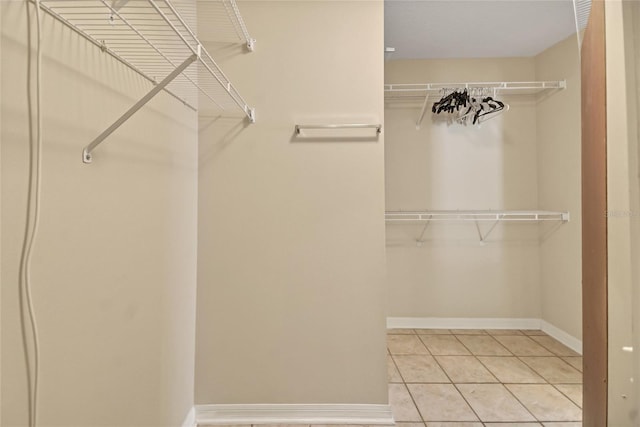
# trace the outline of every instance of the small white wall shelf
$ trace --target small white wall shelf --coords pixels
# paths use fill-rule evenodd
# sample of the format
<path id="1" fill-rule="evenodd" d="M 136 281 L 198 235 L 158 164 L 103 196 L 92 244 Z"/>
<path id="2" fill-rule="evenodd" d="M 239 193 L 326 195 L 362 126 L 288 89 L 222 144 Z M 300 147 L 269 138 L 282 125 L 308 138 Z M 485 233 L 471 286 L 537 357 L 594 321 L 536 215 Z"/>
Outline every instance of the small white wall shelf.
<path id="1" fill-rule="evenodd" d="M 429 101 L 436 101 L 446 90 L 463 89 L 476 89 L 489 91 L 493 96 L 516 95 L 537 97 L 537 98 L 566 88 L 566 80 L 560 81 L 540 81 L 518 82 L 475 82 L 453 83 L 432 83 L 410 84 L 384 84 L 385 102 L 401 101 L 406 102 L 421 102 L 422 106 L 421 111 L 415 126 L 419 127 L 429 106 Z"/>
<path id="2" fill-rule="evenodd" d="M 42 8 L 91 42 L 153 83 L 155 87 L 83 150 L 83 162 L 90 163 L 92 159 L 91 152 L 107 137 L 159 92 L 165 90 L 194 110 L 205 107 L 203 103 L 212 104 L 205 106 L 221 111 L 239 111 L 247 117 L 251 123 L 255 122 L 255 111 L 246 102 L 202 45 L 192 30 L 169 0 L 40 0 Z M 249 50 L 253 50 L 255 40 L 251 39 L 234 0 L 222 0 L 233 25 L 245 40 Z"/>
<path id="3" fill-rule="evenodd" d="M 422 231 L 416 242 L 420 244 L 430 223 L 434 221 L 442 221 L 455 222 L 459 221 L 466 222 L 475 222 L 481 243 L 485 241 L 499 222 L 514 222 L 518 223 L 531 222 L 554 221 L 567 222 L 571 219 L 569 212 L 562 212 L 535 210 L 526 211 L 524 210 L 504 210 L 500 211 L 488 210 L 434 210 L 432 211 L 389 211 L 385 212 L 385 222 L 388 224 L 415 223 L 424 224 Z M 489 230 L 483 234 L 478 224 L 481 221 L 488 221 L 493 223 Z"/>

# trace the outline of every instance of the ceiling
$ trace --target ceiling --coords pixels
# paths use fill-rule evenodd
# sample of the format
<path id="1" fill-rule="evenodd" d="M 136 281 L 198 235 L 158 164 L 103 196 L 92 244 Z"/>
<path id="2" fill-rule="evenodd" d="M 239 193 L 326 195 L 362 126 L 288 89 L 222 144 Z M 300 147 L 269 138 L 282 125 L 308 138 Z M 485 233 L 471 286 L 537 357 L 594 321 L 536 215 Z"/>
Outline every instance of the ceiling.
<path id="1" fill-rule="evenodd" d="M 395 47 L 395 53 L 385 55 L 387 59 L 473 58 L 488 57 L 508 57 L 533 56 L 576 32 L 573 0 L 385 0 L 385 47 Z"/>

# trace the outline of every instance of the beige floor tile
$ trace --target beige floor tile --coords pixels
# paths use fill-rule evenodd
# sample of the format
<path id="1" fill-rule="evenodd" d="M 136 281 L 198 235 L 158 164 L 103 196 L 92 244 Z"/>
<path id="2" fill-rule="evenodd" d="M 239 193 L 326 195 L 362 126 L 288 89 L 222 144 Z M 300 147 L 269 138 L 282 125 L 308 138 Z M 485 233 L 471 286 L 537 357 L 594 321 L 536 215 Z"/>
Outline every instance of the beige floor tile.
<path id="1" fill-rule="evenodd" d="M 412 398 L 404 384 L 389 384 L 388 388 L 389 390 L 389 403 L 391 407 L 395 421 L 397 422 L 404 421 L 412 422 L 414 421 L 421 422 L 422 420 L 414 403 Z"/>
<path id="2" fill-rule="evenodd" d="M 497 340 L 516 356 L 552 356 L 553 354 L 529 337 L 525 336 L 496 336 L 495 339 Z"/>
<path id="3" fill-rule="evenodd" d="M 483 424 L 479 422 L 428 422 L 427 424 L 426 422 L 426 427 L 483 427 Z"/>
<path id="4" fill-rule="evenodd" d="M 404 381 L 408 383 L 446 383 L 450 382 L 447 376 L 437 363 L 434 357 L 426 355 L 399 355 L 394 357 L 395 362 Z"/>
<path id="5" fill-rule="evenodd" d="M 523 335 L 523 334 L 520 330 L 514 329 L 490 329 L 485 331 L 491 335 Z"/>
<path id="6" fill-rule="evenodd" d="M 521 357 L 521 360 L 549 382 L 551 383 L 566 384 L 577 384 L 582 383 L 582 373 L 578 371 L 567 363 L 558 357 Z"/>
<path id="7" fill-rule="evenodd" d="M 416 422 L 411 423 L 409 422 L 397 422 L 395 426 L 398 427 L 425 427 L 425 423 L 423 422 L 418 423 Z"/>
<path id="8" fill-rule="evenodd" d="M 412 329 L 401 329 L 397 328 L 395 329 L 387 329 L 387 334 L 392 335 L 412 335 L 416 332 Z"/>
<path id="9" fill-rule="evenodd" d="M 485 423 L 484 426 L 487 427 L 542 427 L 542 424 L 535 422 L 526 422 L 524 423 Z"/>
<path id="10" fill-rule="evenodd" d="M 547 336 L 532 336 L 531 338 L 538 343 L 553 353 L 558 356 L 580 356 L 579 354 L 563 344 L 551 337 Z"/>
<path id="11" fill-rule="evenodd" d="M 583 361 L 582 357 L 561 357 L 564 361 L 568 363 L 576 369 L 581 372 L 583 372 Z"/>
<path id="12" fill-rule="evenodd" d="M 487 334 L 486 330 L 480 329 L 451 329 L 452 334 L 465 335 L 485 335 Z"/>
<path id="13" fill-rule="evenodd" d="M 521 331 L 524 335 L 531 336 L 547 336 L 547 334 L 541 330 L 537 329 L 528 329 L 526 330 L 521 330 Z"/>
<path id="14" fill-rule="evenodd" d="M 420 338 L 433 355 L 470 355 L 469 351 L 465 348 L 455 336 L 451 335 L 420 335 Z"/>
<path id="15" fill-rule="evenodd" d="M 474 413 L 455 387 L 451 384 L 409 384 L 408 387 L 424 420 L 428 422 L 433 421 L 479 421 Z"/>
<path id="16" fill-rule="evenodd" d="M 549 422 L 547 423 L 543 423 L 543 427 L 582 427 L 582 422 Z"/>
<path id="17" fill-rule="evenodd" d="M 387 345 L 389 350 L 392 355 L 403 354 L 429 354 L 427 349 L 417 335 L 387 335 Z"/>
<path id="18" fill-rule="evenodd" d="M 308 424 L 254 424 L 251 426 L 256 427 L 310 427 L 310 425 Z M 314 427 L 322 427 L 322 425 L 314 425 Z M 334 424 L 332 427 L 336 427 Z"/>
<path id="19" fill-rule="evenodd" d="M 542 424 L 535 422 L 529 423 L 525 422 L 527 423 L 485 423 L 484 426 L 487 427 L 540 427 L 543 425 Z"/>
<path id="20" fill-rule="evenodd" d="M 387 355 L 387 379 L 389 383 L 401 383 L 404 381 L 403 380 L 391 356 Z"/>
<path id="21" fill-rule="evenodd" d="M 513 396 L 502 384 L 460 384 L 456 386 L 483 422 L 516 422 L 537 421 L 528 410 L 519 402 Z"/>
<path id="22" fill-rule="evenodd" d="M 473 356 L 436 356 L 436 359 L 453 383 L 494 383 L 499 381 Z"/>
<path id="23" fill-rule="evenodd" d="M 395 424 L 382 424 L 378 425 L 356 424 L 313 424 L 309 426 L 305 425 L 305 427 L 394 427 L 398 425 L 405 427 L 409 426 L 418 427 L 424 427 L 424 423 L 397 423 Z M 291 427 L 300 426 L 302 425 L 288 424 L 281 424 L 277 426 L 284 427 Z M 254 424 L 253 427 L 268 427 L 273 425 L 258 424 Z M 216 425 L 212 427 L 217 427 Z"/>
<path id="24" fill-rule="evenodd" d="M 546 381 L 523 362 L 516 357 L 499 357 L 481 356 L 477 358 L 489 369 L 489 371 L 503 383 L 545 383 Z"/>
<path id="25" fill-rule="evenodd" d="M 534 385 L 508 385 L 506 386 L 527 408 L 530 412 L 534 414 L 539 421 L 581 421 L 582 417 L 582 411 L 572 402 L 552 386 L 545 384 L 536 384 Z"/>
<path id="26" fill-rule="evenodd" d="M 457 335 L 457 338 L 470 350 L 472 354 L 479 356 L 511 356 L 511 353 L 492 336 Z"/>
<path id="27" fill-rule="evenodd" d="M 582 408 L 583 392 L 583 388 L 582 384 L 558 384 L 554 386 L 574 403 L 579 407 Z"/>
<path id="28" fill-rule="evenodd" d="M 415 332 L 419 335 L 448 335 L 452 332 L 448 329 L 416 329 Z"/>

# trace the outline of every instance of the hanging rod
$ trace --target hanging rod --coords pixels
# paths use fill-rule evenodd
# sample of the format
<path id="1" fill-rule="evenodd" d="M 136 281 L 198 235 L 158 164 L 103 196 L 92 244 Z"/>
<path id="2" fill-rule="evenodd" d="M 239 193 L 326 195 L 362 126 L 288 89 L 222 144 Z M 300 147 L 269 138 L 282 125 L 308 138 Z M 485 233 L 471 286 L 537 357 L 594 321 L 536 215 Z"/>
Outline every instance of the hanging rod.
<path id="1" fill-rule="evenodd" d="M 475 211 L 471 210 L 463 211 L 454 210 L 450 211 L 444 210 L 436 210 L 432 211 L 389 211 L 385 212 L 385 222 L 402 222 L 447 221 L 514 221 L 519 222 L 558 221 L 568 222 L 570 218 L 569 212 L 542 211 L 535 210 L 531 211 L 516 211 L 506 210 L 502 211 L 486 210 L 479 210 Z"/>
<path id="2" fill-rule="evenodd" d="M 419 129 L 428 108 L 429 101 L 434 99 L 445 91 L 449 90 L 464 89 L 471 90 L 476 89 L 492 91 L 494 96 L 515 94 L 522 95 L 539 95 L 545 92 L 555 92 L 566 88 L 566 80 L 560 81 L 540 81 L 518 82 L 474 82 L 452 83 L 433 83 L 411 84 L 384 84 L 385 101 L 416 101 L 424 99 L 419 117 L 416 122 L 416 128 Z"/>
<path id="3" fill-rule="evenodd" d="M 154 84 L 154 88 L 83 150 L 83 162 L 91 162 L 91 151 L 111 133 L 161 90 L 167 91 L 193 109 L 220 112 L 239 110 L 251 123 L 255 123 L 255 110 L 249 106 L 200 42 L 192 30 L 169 0 L 40 0 L 43 9 L 98 47 L 141 75 Z M 240 16 L 235 0 L 223 0 L 231 18 L 236 15 L 238 19 L 232 21 L 239 32 L 248 37 L 248 33 Z"/>
<path id="4" fill-rule="evenodd" d="M 301 130 L 308 129 L 354 129 L 371 128 L 376 130 L 376 134 L 380 134 L 382 130 L 382 124 L 336 124 L 314 125 L 298 125 L 298 123 L 295 127 L 295 134 L 301 134 Z"/>

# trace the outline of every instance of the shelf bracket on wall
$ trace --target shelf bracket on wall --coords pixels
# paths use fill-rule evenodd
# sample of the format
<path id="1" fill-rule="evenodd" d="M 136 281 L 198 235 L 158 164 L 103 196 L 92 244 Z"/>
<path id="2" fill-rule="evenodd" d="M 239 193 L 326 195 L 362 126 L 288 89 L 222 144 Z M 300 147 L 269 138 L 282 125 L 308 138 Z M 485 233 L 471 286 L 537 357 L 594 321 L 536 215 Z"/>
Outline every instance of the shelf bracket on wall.
<path id="1" fill-rule="evenodd" d="M 416 241 L 417 246 L 420 247 L 422 246 L 424 242 L 423 239 L 429 225 L 431 221 L 432 215 L 429 215 L 425 224 L 422 230 L 420 235 Z"/>
<path id="2" fill-rule="evenodd" d="M 426 113 L 429 99 L 430 96 L 428 92 L 427 94 L 424 101 L 420 114 L 416 123 L 416 129 L 419 130 L 422 122 Z"/>
<path id="3" fill-rule="evenodd" d="M 501 220 L 503 219 L 504 215 L 498 215 L 495 221 L 488 231 L 483 235 L 480 229 L 479 224 L 477 218 L 475 221 L 475 225 L 479 236 L 481 246 L 486 244 L 486 240 Z"/>
<path id="4" fill-rule="evenodd" d="M 87 146 L 83 150 L 82 159 L 84 163 L 92 163 L 92 151 L 103 141 L 123 124 L 141 108 L 178 76 L 197 59 L 201 49 L 198 49 L 198 54 L 194 54 L 189 57 L 171 73 L 167 76 L 150 91 L 96 138 Z"/>
<path id="5" fill-rule="evenodd" d="M 237 4 L 235 0 L 224 0 L 223 3 L 228 15 L 232 22 L 238 35 L 245 41 L 247 49 L 251 52 L 255 51 L 255 46 L 256 40 L 250 36 L 241 14 L 238 8 Z"/>

